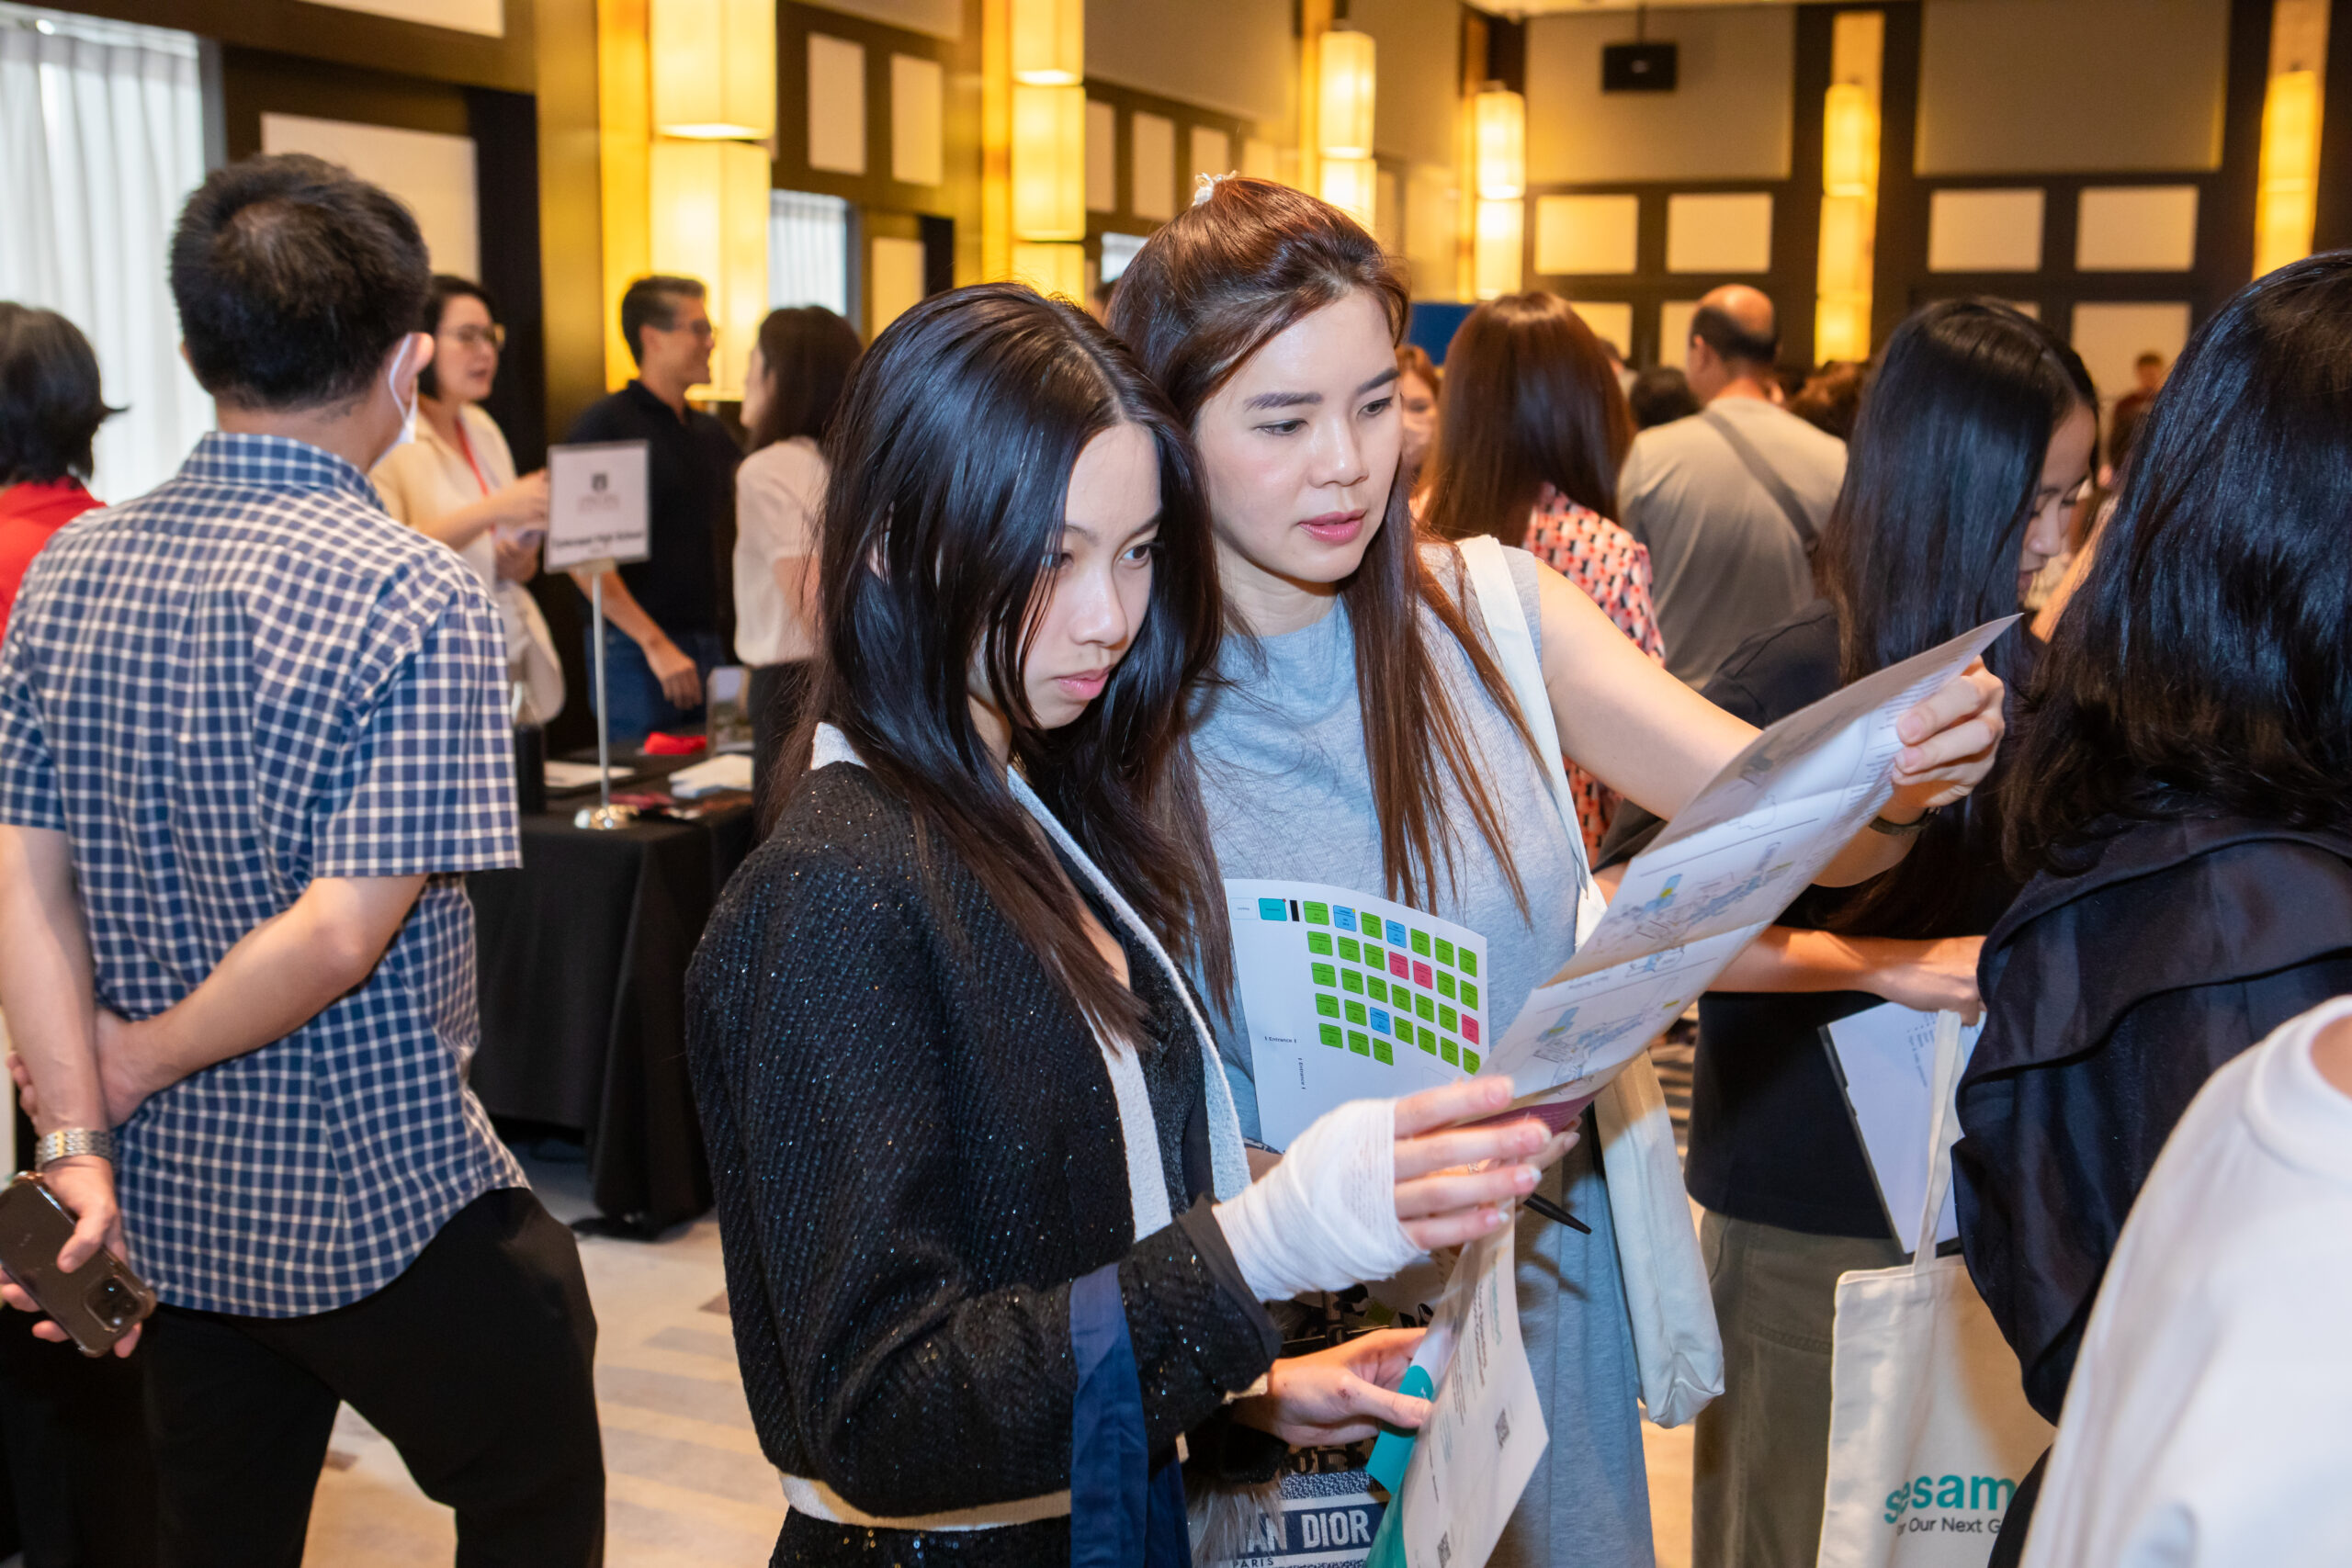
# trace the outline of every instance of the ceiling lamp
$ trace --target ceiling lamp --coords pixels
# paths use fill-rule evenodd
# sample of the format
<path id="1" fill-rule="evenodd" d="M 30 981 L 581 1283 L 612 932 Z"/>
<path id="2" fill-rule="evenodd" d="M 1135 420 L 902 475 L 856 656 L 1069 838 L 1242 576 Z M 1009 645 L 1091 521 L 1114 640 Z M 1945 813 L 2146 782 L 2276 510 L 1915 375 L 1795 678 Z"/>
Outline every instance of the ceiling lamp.
<path id="1" fill-rule="evenodd" d="M 2273 75 L 2268 82 L 2263 116 L 2255 275 L 2258 277 L 2311 254 L 2314 225 L 2322 106 L 2319 77 L 2312 70 L 2294 70 Z"/>
<path id="2" fill-rule="evenodd" d="M 1044 86 L 1015 84 L 1012 95 L 1012 141 L 1010 149 L 1012 233 L 1015 240 L 1030 242 L 1072 242 L 1085 239 L 1085 96 L 1082 85 Z"/>
<path id="3" fill-rule="evenodd" d="M 1319 163 L 1319 193 L 1323 200 L 1354 219 L 1368 232 L 1374 232 L 1376 209 L 1376 164 L 1371 157 L 1339 157 L 1326 154 Z"/>
<path id="4" fill-rule="evenodd" d="M 1075 85 L 1082 83 L 1084 75 L 1084 0 L 1012 0 L 1011 6 L 1012 74 L 1016 83 L 1035 85 Z"/>
<path id="5" fill-rule="evenodd" d="M 652 122 L 658 132 L 672 137 L 761 141 L 774 135 L 777 115 L 775 10 L 773 0 L 651 0 L 648 36 L 650 54 Z"/>
<path id="6" fill-rule="evenodd" d="M 1501 200 L 1479 200 L 1476 205 L 1474 252 L 1475 292 L 1478 299 L 1487 300 L 1519 292 L 1522 286 L 1525 203 L 1519 198 Z"/>
<path id="7" fill-rule="evenodd" d="M 1518 200 L 1525 192 L 1525 101 L 1522 95 L 1491 84 L 1473 98 L 1476 155 L 1476 178 L 1478 198 L 1488 200 Z"/>
<path id="8" fill-rule="evenodd" d="M 1375 45 L 1371 35 L 1351 30 L 1330 30 L 1320 36 L 1317 149 L 1324 159 L 1372 159 L 1374 152 L 1375 83 Z"/>
<path id="9" fill-rule="evenodd" d="M 747 373 L 749 354 L 768 305 L 770 163 L 759 145 L 735 141 L 656 138 L 651 144 L 649 173 L 650 264 L 656 273 L 695 277 L 707 285 L 707 305 L 717 336 L 710 396 L 740 399 Z"/>

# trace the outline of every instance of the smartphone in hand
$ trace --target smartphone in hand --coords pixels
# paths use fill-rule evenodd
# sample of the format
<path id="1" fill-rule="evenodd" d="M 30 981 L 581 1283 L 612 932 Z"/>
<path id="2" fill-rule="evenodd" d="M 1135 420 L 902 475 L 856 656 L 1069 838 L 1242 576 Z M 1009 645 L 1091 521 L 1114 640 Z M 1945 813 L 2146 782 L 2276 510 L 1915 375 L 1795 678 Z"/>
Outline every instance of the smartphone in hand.
<path id="1" fill-rule="evenodd" d="M 154 1311 L 156 1293 L 120 1259 L 104 1248 L 70 1273 L 57 1268 L 58 1255 L 73 1236 L 76 1220 L 35 1173 L 20 1173 L 0 1191 L 0 1264 L 69 1335 L 85 1356 L 96 1359 L 110 1352 L 118 1342 Z"/>

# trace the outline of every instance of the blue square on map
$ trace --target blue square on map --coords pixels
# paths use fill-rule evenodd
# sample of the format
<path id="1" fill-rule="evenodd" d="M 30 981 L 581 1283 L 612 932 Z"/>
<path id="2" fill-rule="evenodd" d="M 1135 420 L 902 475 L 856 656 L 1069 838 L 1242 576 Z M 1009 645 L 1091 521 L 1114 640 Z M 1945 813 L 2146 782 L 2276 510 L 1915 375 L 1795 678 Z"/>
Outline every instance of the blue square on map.
<path id="1" fill-rule="evenodd" d="M 1408 934 L 1405 927 L 1398 922 L 1386 921 L 1386 942 L 1393 946 L 1402 946 L 1408 943 Z"/>
<path id="2" fill-rule="evenodd" d="M 1288 919 L 1287 908 L 1283 899 L 1261 897 L 1258 901 L 1261 919 L 1265 921 L 1286 922 Z"/>
<path id="3" fill-rule="evenodd" d="M 1392 1023 L 1389 1012 L 1377 1009 L 1373 1009 L 1370 1013 L 1371 1024 L 1374 1029 L 1382 1033 L 1391 1033 Z"/>
<path id="4" fill-rule="evenodd" d="M 1333 922 L 1337 929 L 1345 931 L 1353 931 L 1357 929 L 1355 912 L 1350 908 L 1335 907 L 1333 910 Z"/>

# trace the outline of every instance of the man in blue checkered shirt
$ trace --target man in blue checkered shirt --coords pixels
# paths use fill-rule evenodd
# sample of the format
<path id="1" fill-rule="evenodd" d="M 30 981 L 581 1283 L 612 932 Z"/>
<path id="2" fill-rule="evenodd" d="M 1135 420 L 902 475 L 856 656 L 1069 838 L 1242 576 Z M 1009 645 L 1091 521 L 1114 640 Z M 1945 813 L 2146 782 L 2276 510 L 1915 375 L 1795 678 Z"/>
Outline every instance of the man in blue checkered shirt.
<path id="1" fill-rule="evenodd" d="M 430 274 L 414 220 L 386 194 L 312 158 L 256 158 L 216 173 L 188 203 L 172 245 L 172 280 L 189 365 L 216 400 L 220 426 L 155 492 L 78 520 L 36 558 L 0 649 L 0 991 L 43 1131 L 80 1138 L 44 1175 L 82 1220 L 67 1265 L 110 1238 L 164 1302 L 144 1333 L 165 1563 L 300 1564 L 312 1493 L 340 1400 L 351 1404 L 396 1446 L 424 1492 L 456 1509 L 461 1560 L 591 1564 L 602 1556 L 603 1472 L 592 1378 L 594 1322 L 572 1237 L 539 1206 L 463 1080 L 478 1035 L 468 870 L 519 863 L 498 617 L 459 558 L 385 515 L 365 473 L 401 435 L 433 340 L 417 331 Z"/>

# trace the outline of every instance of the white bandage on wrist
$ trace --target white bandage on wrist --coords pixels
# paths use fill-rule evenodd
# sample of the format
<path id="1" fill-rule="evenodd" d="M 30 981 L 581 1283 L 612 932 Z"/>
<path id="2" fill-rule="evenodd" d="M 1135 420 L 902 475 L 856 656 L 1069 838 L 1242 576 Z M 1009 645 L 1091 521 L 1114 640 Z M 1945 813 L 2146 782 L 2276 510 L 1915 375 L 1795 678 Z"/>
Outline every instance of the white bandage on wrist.
<path id="1" fill-rule="evenodd" d="M 1250 1289 L 1261 1301 L 1283 1301 L 1311 1291 L 1340 1291 L 1359 1282 L 1387 1279 L 1423 1256 L 1396 1214 L 1393 1100 L 1357 1100 L 1341 1105 L 1317 1120 L 1292 1144 L 1279 1166 L 1236 1198 L 1216 1205 L 1215 1214 Z"/>

